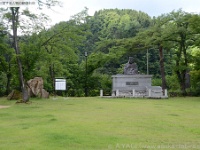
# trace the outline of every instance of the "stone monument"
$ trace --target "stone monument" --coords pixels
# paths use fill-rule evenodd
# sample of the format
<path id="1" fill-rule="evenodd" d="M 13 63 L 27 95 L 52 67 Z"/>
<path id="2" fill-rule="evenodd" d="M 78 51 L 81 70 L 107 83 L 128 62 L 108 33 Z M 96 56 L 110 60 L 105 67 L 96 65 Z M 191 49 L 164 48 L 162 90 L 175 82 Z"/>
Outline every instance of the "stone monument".
<path id="1" fill-rule="evenodd" d="M 151 83 L 152 75 L 146 75 L 138 74 L 138 67 L 136 63 L 134 62 L 133 57 L 129 57 L 129 59 L 127 63 L 125 65 L 123 74 L 119 74 L 115 75 L 112 76 L 112 97 L 140 97 L 159 98 L 163 98 L 167 97 L 167 94 L 163 95 L 163 92 L 161 87 L 159 86 L 152 86 Z"/>

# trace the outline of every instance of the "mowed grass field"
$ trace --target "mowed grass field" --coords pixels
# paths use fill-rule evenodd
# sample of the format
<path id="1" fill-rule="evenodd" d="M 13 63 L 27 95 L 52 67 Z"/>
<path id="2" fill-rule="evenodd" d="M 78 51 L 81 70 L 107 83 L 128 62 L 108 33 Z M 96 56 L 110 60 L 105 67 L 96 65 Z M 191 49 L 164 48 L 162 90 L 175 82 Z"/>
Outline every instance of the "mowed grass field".
<path id="1" fill-rule="evenodd" d="M 0 98 L 0 105 L 11 107 L 0 109 L 0 149 L 3 150 L 87 150 L 128 149 L 134 149 L 138 150 L 147 149 L 200 149 L 200 97 L 174 98 L 161 100 L 145 99 L 130 99 L 124 98 L 114 99 L 94 97 L 82 98 L 68 98 L 56 97 L 58 98 L 42 99 L 31 99 L 31 103 L 27 104 L 15 104 L 16 101 L 8 101 L 4 98 Z"/>

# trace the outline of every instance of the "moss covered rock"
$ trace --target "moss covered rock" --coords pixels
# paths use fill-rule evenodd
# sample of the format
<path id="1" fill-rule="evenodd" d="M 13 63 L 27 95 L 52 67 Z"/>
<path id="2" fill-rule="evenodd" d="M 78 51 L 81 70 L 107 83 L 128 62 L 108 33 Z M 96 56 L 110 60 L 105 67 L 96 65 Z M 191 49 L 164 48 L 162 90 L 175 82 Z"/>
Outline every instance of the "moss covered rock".
<path id="1" fill-rule="evenodd" d="M 22 99 L 22 93 L 20 91 L 16 90 L 12 90 L 12 91 L 7 97 L 8 100 L 17 100 Z"/>

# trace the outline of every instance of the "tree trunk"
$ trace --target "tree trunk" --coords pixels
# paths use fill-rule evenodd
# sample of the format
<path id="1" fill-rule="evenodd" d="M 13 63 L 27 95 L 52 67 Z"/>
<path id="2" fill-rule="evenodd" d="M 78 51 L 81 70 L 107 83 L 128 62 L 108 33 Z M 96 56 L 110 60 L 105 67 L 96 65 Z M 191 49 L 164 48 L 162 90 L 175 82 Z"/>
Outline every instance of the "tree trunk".
<path id="1" fill-rule="evenodd" d="M 9 71 L 6 76 L 7 76 L 7 80 L 6 89 L 6 94 L 7 96 L 10 92 L 10 86 L 11 76 L 10 69 Z M 10 66 L 10 65 L 9 64 L 9 66 Z"/>
<path id="2" fill-rule="evenodd" d="M 182 95 L 185 96 L 187 95 L 186 86 L 186 77 L 185 79 L 186 75 L 186 70 L 184 70 L 180 73 L 183 73 L 181 74 L 182 78 L 182 82 L 180 83 Z"/>
<path id="3" fill-rule="evenodd" d="M 184 97 L 185 96 L 187 95 L 186 88 L 186 84 L 185 84 L 186 82 L 185 81 L 186 69 L 181 69 L 181 67 L 184 67 L 180 64 L 183 48 L 183 46 L 181 45 L 178 52 L 177 52 L 176 67 L 176 72 L 178 79 L 181 91 L 181 93 Z"/>
<path id="4" fill-rule="evenodd" d="M 160 63 L 159 61 L 160 65 L 160 69 L 162 81 L 162 86 L 163 92 L 167 87 L 165 75 L 164 61 L 163 54 L 163 48 L 160 44 L 159 49 Z"/>
<path id="5" fill-rule="evenodd" d="M 180 78 L 179 76 L 180 80 L 179 79 L 180 83 L 181 93 L 184 97 L 185 96 L 187 95 L 186 86 L 186 76 L 187 72 L 188 62 L 186 51 L 185 40 L 186 42 L 186 36 L 185 34 L 181 34 L 180 37 L 181 37 L 180 46 L 180 52 L 179 50 L 180 54 L 178 55 L 179 57 L 178 61 L 179 59 L 179 63 L 181 59 L 181 57 L 183 57 L 182 61 L 183 60 L 182 66 L 179 67 L 181 67 L 179 72 L 180 76 L 179 74 Z M 180 63 L 178 64 L 180 65 Z"/>
<path id="6" fill-rule="evenodd" d="M 187 81 L 187 78 L 186 78 L 188 71 L 188 57 L 187 56 L 185 43 L 183 42 L 182 46 L 183 44 L 183 49 L 184 63 L 185 68 L 182 72 L 183 80 L 183 87 L 182 88 L 183 96 L 186 96 L 187 94 L 186 87 L 187 89 L 187 83 L 186 85 Z"/>
<path id="7" fill-rule="evenodd" d="M 54 94 L 56 94 L 55 87 L 55 75 L 54 68 L 54 64 L 51 64 L 49 68 L 49 71 L 52 83 L 52 87 Z"/>
<path id="8" fill-rule="evenodd" d="M 17 63 L 18 67 L 19 75 L 20 84 L 22 92 L 22 96 L 23 102 L 25 102 L 29 101 L 29 98 L 27 88 L 26 88 L 24 79 L 22 65 L 19 55 L 20 55 L 20 51 L 18 46 L 17 35 L 18 18 L 19 16 L 19 7 L 11 7 L 10 10 L 11 8 L 12 16 L 12 22 L 13 38 L 13 45 L 15 50 Z"/>

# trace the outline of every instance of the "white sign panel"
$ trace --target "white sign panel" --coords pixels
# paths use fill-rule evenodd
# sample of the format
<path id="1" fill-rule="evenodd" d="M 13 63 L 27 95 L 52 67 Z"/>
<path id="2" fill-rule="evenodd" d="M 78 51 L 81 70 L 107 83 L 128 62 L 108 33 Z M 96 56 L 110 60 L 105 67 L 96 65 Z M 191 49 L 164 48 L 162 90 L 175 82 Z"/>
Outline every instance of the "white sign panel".
<path id="1" fill-rule="evenodd" d="M 55 79 L 55 90 L 66 90 L 66 79 Z"/>

